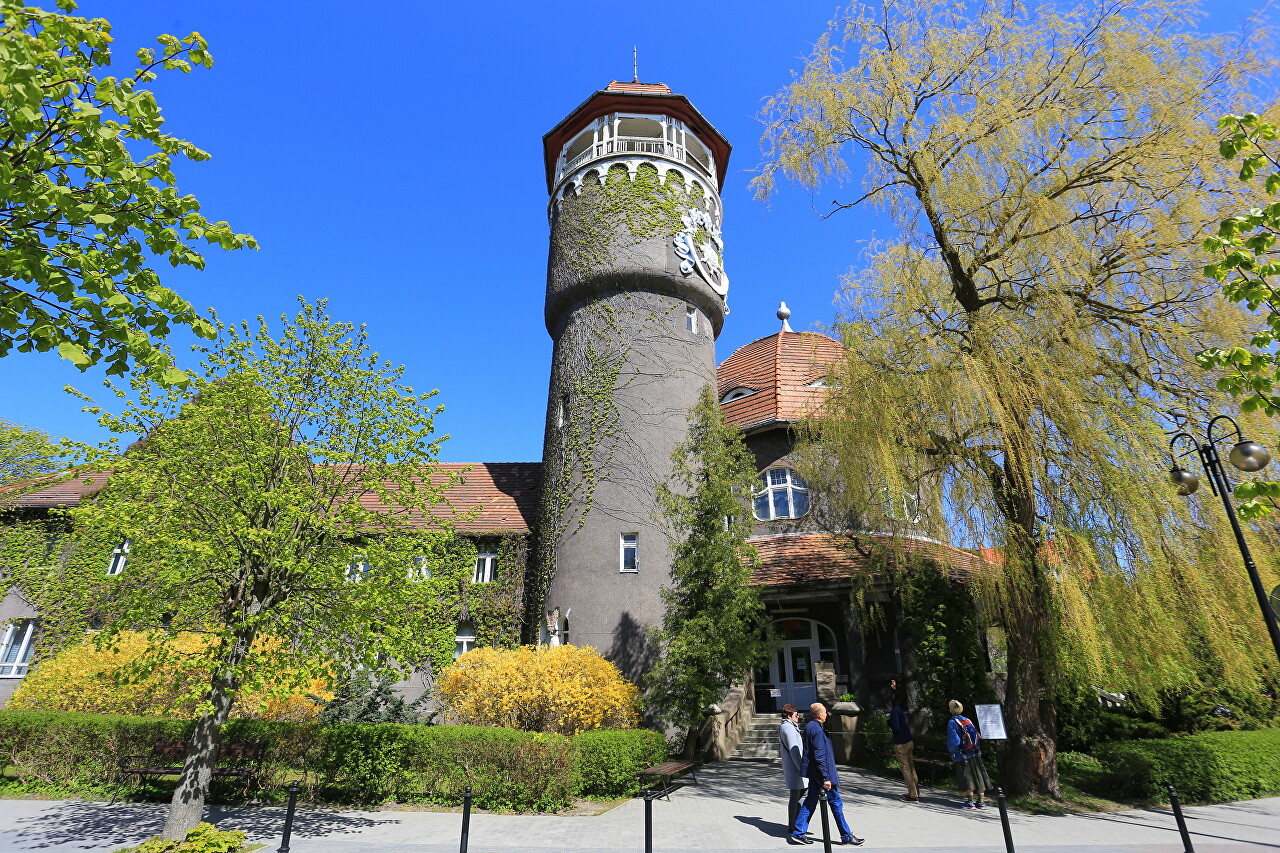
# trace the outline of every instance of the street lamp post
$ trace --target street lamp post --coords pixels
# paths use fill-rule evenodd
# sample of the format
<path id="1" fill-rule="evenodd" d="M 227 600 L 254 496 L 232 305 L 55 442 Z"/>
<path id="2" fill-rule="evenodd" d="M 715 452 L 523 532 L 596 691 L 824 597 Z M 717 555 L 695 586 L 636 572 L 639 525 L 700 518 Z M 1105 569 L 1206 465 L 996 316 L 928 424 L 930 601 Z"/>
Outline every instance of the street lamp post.
<path id="1" fill-rule="evenodd" d="M 1237 423 L 1227 415 L 1220 415 L 1209 420 L 1203 442 L 1197 442 L 1189 433 L 1181 431 L 1172 436 L 1169 446 L 1173 465 L 1170 476 L 1171 481 L 1179 487 L 1179 495 L 1190 495 L 1199 488 L 1199 476 L 1181 467 L 1177 461 L 1194 452 L 1199 458 L 1212 490 L 1220 497 L 1231 525 L 1278 660 L 1280 660 L 1280 626 L 1269 605 L 1268 599 L 1239 522 L 1238 513 L 1230 498 L 1232 490 L 1217 450 L 1218 443 L 1234 438 L 1236 442 L 1227 456 L 1234 467 L 1247 473 L 1259 471 L 1267 465 L 1271 458 L 1270 453 L 1258 443 L 1244 439 Z M 1225 420 L 1235 432 L 1215 435 L 1217 425 Z M 1179 443 L 1189 443 L 1194 449 L 1176 453 Z"/>

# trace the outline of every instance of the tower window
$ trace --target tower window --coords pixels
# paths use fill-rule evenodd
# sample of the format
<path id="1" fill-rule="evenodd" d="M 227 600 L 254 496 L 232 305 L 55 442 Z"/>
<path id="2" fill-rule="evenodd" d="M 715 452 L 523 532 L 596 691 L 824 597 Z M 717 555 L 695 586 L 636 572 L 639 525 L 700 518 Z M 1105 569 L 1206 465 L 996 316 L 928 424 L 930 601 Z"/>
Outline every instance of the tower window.
<path id="1" fill-rule="evenodd" d="M 568 422 L 569 400 L 568 394 L 562 394 L 560 397 L 557 422 L 559 428 L 563 429 Z"/>
<path id="2" fill-rule="evenodd" d="M 107 569 L 107 576 L 115 576 L 121 574 L 124 570 L 127 564 L 130 550 L 131 539 L 125 538 L 113 549 Z"/>
<path id="3" fill-rule="evenodd" d="M 5 631 L 3 645 L 0 645 L 0 678 L 20 678 L 27 673 L 32 651 L 37 620 L 29 619 L 20 619 L 11 623 Z"/>
<path id="4" fill-rule="evenodd" d="M 490 551 L 483 551 L 477 554 L 473 575 L 473 583 L 488 583 L 496 580 L 498 555 Z"/>
<path id="5" fill-rule="evenodd" d="M 686 325 L 686 330 L 694 334 L 698 333 L 698 317 L 696 308 L 690 305 L 686 307 L 686 315 L 685 319 Z"/>
<path id="6" fill-rule="evenodd" d="M 638 573 L 638 533 L 623 533 L 620 537 L 620 572 L 629 573 Z"/>
<path id="7" fill-rule="evenodd" d="M 809 491 L 806 483 L 796 472 L 786 468 L 774 468 L 763 472 L 759 481 L 760 485 L 754 496 L 754 513 L 756 518 L 763 521 L 790 518 L 799 518 L 809 511 Z"/>

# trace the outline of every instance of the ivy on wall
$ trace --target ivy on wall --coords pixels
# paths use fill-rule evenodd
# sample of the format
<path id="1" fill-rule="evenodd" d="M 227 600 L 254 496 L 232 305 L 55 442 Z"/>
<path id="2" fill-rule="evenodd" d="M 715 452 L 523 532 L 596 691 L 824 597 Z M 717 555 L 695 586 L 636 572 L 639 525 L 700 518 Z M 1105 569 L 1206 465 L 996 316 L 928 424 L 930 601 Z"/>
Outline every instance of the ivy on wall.
<path id="1" fill-rule="evenodd" d="M 882 587 L 886 580 L 897 603 L 897 628 L 901 633 L 907 658 L 907 677 L 914 696 L 914 707 L 932 710 L 934 720 L 945 720 L 948 701 L 956 698 L 971 710 L 975 703 L 994 701 L 994 694 L 988 674 L 988 658 L 984 641 L 986 625 L 970 586 L 949 576 L 943 568 L 929 560 L 909 559 L 904 566 L 899 560 L 884 559 L 878 572 L 853 577 L 852 605 L 862 614 L 864 626 L 892 630 L 890 608 L 868 595 L 873 587 Z"/>
<path id="2" fill-rule="evenodd" d="M 551 265 L 554 273 L 569 272 L 583 278 L 613 265 L 620 251 L 656 237 L 672 237 L 683 228 L 681 217 L 692 207 L 706 208 L 702 187 L 695 182 L 687 188 L 679 172 L 669 171 L 664 182 L 655 166 L 640 163 L 633 178 L 625 165 L 613 164 L 602 181 L 589 172 L 577 193 L 567 194 L 559 203 L 555 216 L 551 246 Z M 705 241 L 708 235 L 699 234 L 699 242 Z"/>
<path id="3" fill-rule="evenodd" d="M 40 640 L 36 662 L 83 639 L 85 631 L 116 619 L 114 604 L 122 584 L 145 583 L 146 561 L 134 555 L 120 576 L 106 575 L 112 553 L 124 536 L 75 529 L 67 511 L 58 509 L 43 511 L 11 511 L 0 517 L 0 572 L 37 611 L 40 618 Z M 428 640 L 429 660 L 401 662 L 439 673 L 453 661 L 457 628 L 461 621 L 469 621 L 475 629 L 477 645 L 512 647 L 519 644 L 528 556 L 528 535 L 504 531 L 484 535 L 488 545 L 498 553 L 498 575 L 492 583 L 473 583 L 473 572 L 478 551 L 475 539 L 424 530 L 419 537 L 427 576 L 418 581 L 419 596 L 403 617 L 411 624 L 420 625 Z M 27 595 L 21 578 L 37 572 L 42 577 L 39 596 Z M 94 595 L 84 595 L 84 584 L 94 585 Z M 139 631 L 161 626 L 137 625 Z"/>

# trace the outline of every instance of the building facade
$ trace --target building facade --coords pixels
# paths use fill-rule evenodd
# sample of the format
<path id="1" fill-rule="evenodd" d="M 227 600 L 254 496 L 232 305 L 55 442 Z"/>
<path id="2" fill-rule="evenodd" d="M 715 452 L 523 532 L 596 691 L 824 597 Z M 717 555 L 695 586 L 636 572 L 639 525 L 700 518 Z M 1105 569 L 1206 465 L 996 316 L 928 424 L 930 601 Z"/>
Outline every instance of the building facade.
<path id="1" fill-rule="evenodd" d="M 454 506 L 482 508 L 457 529 L 478 542 L 473 586 L 479 592 L 505 581 L 519 598 L 519 614 L 507 640 L 595 646 L 634 680 L 654 659 L 646 630 L 662 620 L 661 588 L 670 580 L 670 554 L 657 517 L 656 488 L 670 476 L 672 450 L 685 438 L 688 416 L 704 386 L 714 387 L 728 422 L 740 428 L 760 474 L 751 502 L 759 564 L 755 572 L 779 642 L 768 663 L 754 673 L 754 703 L 767 708 L 787 702 L 802 706 L 848 693 L 868 704 L 891 675 L 911 670 L 910 651 L 892 620 L 866 627 L 851 602 L 852 581 L 878 567 L 885 536 L 854 533 L 846 520 L 831 519 L 794 465 L 797 424 L 822 403 L 827 368 L 843 354 L 839 342 L 819 333 L 791 331 L 785 304 L 779 311 L 782 329 L 742 347 L 716 366 L 715 342 L 729 315 L 720 193 L 731 146 L 685 97 L 660 84 L 612 82 L 578 106 L 543 138 L 551 228 L 544 319 L 553 341 L 542 462 L 445 466 L 466 471 L 449 500 Z M 0 703 L 25 673 L 38 639 L 38 616 L 14 589 L 0 605 L 0 619 L 9 621 L 0 653 Z M 107 481 L 103 476 L 68 480 L 3 501 L 4 512 L 28 517 L 86 500 Z M 964 573 L 980 569 L 979 557 L 922 535 L 908 540 L 905 551 Z M 482 642 L 464 608 L 457 613 L 457 654 Z M 127 571 L 128 540 L 103 557 L 104 572 Z M 503 536 L 524 543 L 503 561 L 492 542 Z M 412 696 L 429 687 L 429 674 L 418 673 L 402 687 Z M 908 527 L 920 508 L 903 507 Z"/>

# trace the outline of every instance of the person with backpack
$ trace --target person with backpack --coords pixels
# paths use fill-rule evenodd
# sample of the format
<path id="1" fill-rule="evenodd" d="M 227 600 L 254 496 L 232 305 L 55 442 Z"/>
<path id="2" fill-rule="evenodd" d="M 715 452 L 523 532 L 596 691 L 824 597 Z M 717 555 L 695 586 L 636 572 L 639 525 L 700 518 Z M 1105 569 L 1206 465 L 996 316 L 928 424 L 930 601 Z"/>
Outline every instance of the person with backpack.
<path id="1" fill-rule="evenodd" d="M 893 706 L 888 716 L 888 724 L 892 734 L 893 749 L 902 770 L 907 789 L 907 793 L 901 797 L 904 802 L 919 802 L 918 778 L 914 765 L 914 746 L 912 733 L 910 727 L 910 713 L 907 706 L 908 702 L 905 687 L 900 686 L 894 678 L 890 683 L 893 694 Z"/>
<path id="2" fill-rule="evenodd" d="M 953 698 L 948 706 L 952 715 L 947 725 L 947 742 L 954 768 L 957 787 L 965 793 L 965 800 L 961 808 L 985 810 L 984 793 L 991 785 L 987 771 L 982 761 L 980 746 L 981 736 L 972 722 L 962 715 L 963 704 Z"/>

